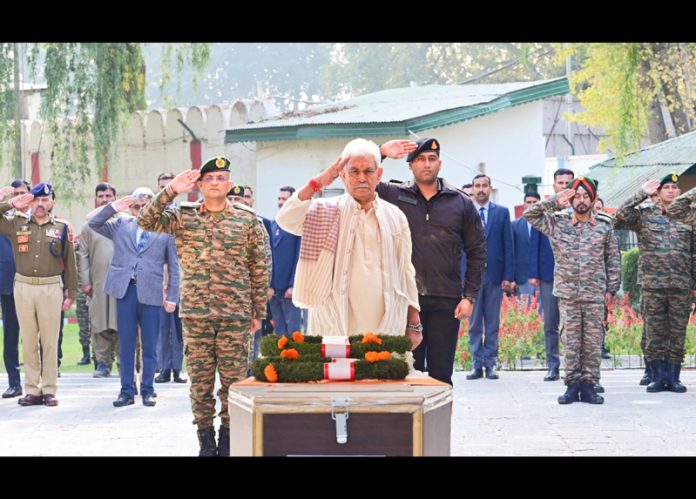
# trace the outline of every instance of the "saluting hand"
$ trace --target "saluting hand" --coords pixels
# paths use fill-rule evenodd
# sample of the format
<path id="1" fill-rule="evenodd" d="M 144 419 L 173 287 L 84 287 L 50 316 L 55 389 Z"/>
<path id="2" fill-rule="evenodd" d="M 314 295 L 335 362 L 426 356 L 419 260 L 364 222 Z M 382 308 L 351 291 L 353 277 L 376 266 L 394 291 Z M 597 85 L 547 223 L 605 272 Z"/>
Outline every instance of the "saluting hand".
<path id="1" fill-rule="evenodd" d="M 34 197 L 31 193 L 26 193 L 14 197 L 9 200 L 10 205 L 14 208 L 22 211 L 28 208 L 30 204 Z"/>
<path id="2" fill-rule="evenodd" d="M 10 186 L 6 186 L 1 189 L 0 190 L 0 200 L 2 200 L 6 197 L 14 193 L 14 188 Z"/>
<path id="3" fill-rule="evenodd" d="M 326 169 L 318 176 L 315 179 L 320 185 L 323 188 L 331 185 L 341 172 L 350 159 L 350 156 L 342 157 L 344 156 L 339 156 L 339 158 L 330 166 Z"/>
<path id="4" fill-rule="evenodd" d="M 173 190 L 176 194 L 180 194 L 191 190 L 196 187 L 196 183 L 200 177 L 200 172 L 194 169 L 190 169 L 182 172 L 177 175 L 169 184 Z"/>
<path id="5" fill-rule="evenodd" d="M 556 194 L 557 205 L 562 209 L 566 208 L 570 205 L 570 201 L 574 196 L 576 192 L 574 189 L 565 189 Z"/>
<path id="6" fill-rule="evenodd" d="M 115 210 L 121 212 L 127 209 L 136 201 L 134 197 L 129 195 L 121 198 L 117 200 L 112 203 Z"/>
<path id="7" fill-rule="evenodd" d="M 651 196 L 656 193 L 660 186 L 660 181 L 656 179 L 651 179 L 644 183 L 641 187 L 642 190 L 649 196 Z"/>
<path id="8" fill-rule="evenodd" d="M 389 141 L 380 146 L 380 152 L 382 155 L 392 159 L 399 159 L 405 157 L 410 153 L 417 149 L 417 144 L 411 140 L 405 139 L 400 140 L 395 140 Z"/>

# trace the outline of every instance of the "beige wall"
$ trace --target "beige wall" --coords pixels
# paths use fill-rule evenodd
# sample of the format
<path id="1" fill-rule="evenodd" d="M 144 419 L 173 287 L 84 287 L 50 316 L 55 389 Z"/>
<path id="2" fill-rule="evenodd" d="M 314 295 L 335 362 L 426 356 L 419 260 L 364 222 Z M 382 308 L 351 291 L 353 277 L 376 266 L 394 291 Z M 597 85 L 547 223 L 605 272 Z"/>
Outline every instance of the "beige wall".
<path id="1" fill-rule="evenodd" d="M 216 155 L 225 155 L 232 161 L 232 179 L 237 183 L 251 185 L 256 191 L 256 177 L 255 173 L 256 151 L 255 144 L 224 144 L 224 131 L 232 125 L 266 117 L 268 107 L 261 101 L 245 100 L 227 104 L 133 113 L 129 118 L 115 159 L 109 169 L 109 180 L 116 188 L 119 197 L 128 193 L 138 186 L 148 186 L 155 191 L 157 175 L 166 170 L 178 172 L 191 167 L 190 150 L 191 135 L 176 120 L 183 120 L 202 142 L 202 161 Z M 99 182 L 98 167 L 92 163 L 93 177 L 80 186 L 57 186 L 57 199 L 56 214 L 68 219 L 77 231 L 81 230 L 85 215 L 93 208 L 94 186 Z M 51 181 L 50 137 L 45 133 L 43 123 L 39 121 L 25 121 L 23 125 L 23 152 L 24 178 L 31 182 L 31 155 L 38 151 L 40 156 L 41 181 Z M 0 186 L 8 185 L 14 177 L 13 168 L 7 165 L 0 172 Z"/>

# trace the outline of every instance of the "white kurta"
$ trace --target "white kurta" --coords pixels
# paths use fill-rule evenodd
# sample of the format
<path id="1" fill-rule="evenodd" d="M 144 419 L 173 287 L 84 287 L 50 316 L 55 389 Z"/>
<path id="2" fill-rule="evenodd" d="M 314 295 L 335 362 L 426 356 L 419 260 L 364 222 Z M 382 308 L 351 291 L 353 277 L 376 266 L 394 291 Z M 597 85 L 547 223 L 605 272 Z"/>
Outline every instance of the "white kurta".
<path id="1" fill-rule="evenodd" d="M 340 197 L 302 201 L 298 199 L 296 191 L 288 200 L 278 214 L 277 223 L 286 231 L 301 236 L 304 221 L 312 203 L 336 203 L 341 213 L 335 257 L 322 270 L 331 281 L 330 290 L 320 303 L 311 304 L 308 334 L 325 335 L 356 335 L 370 331 L 379 334 L 404 335 L 409 305 L 419 310 L 414 268 L 411 262 L 411 235 L 405 215 L 396 207 L 378 198 L 373 202 L 373 209 L 366 213 L 354 199 L 347 194 Z M 313 283 L 303 271 L 302 265 L 298 265 L 295 278 L 295 293 L 301 296 L 303 287 L 312 287 Z"/>

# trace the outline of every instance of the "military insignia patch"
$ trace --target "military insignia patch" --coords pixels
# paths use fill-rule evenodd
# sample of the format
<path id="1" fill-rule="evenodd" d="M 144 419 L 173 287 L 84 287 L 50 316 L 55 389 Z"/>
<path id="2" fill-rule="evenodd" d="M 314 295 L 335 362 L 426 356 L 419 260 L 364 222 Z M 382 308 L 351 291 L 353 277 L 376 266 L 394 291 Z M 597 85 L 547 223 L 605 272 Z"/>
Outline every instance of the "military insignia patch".
<path id="1" fill-rule="evenodd" d="M 21 253 L 27 253 L 29 250 L 29 248 L 27 244 L 23 244 L 18 246 L 18 252 Z"/>
<path id="2" fill-rule="evenodd" d="M 437 150 L 438 148 L 438 143 L 435 141 L 433 141 L 431 145 L 431 149 L 433 150 Z"/>
<path id="3" fill-rule="evenodd" d="M 50 228 L 52 229 L 46 229 L 46 236 L 48 237 L 55 238 L 59 238 L 61 237 L 61 233 L 58 229 L 54 228 Z"/>
<path id="4" fill-rule="evenodd" d="M 24 243 L 28 243 L 29 241 L 29 236 L 27 235 L 18 235 L 17 238 L 17 243 L 19 244 Z"/>
<path id="5" fill-rule="evenodd" d="M 215 163 L 216 167 L 219 168 L 224 168 L 225 164 L 225 162 L 223 158 L 221 157 L 217 157 Z"/>
<path id="6" fill-rule="evenodd" d="M 678 176 L 676 174 L 672 174 L 672 180 L 675 184 L 678 180 Z"/>

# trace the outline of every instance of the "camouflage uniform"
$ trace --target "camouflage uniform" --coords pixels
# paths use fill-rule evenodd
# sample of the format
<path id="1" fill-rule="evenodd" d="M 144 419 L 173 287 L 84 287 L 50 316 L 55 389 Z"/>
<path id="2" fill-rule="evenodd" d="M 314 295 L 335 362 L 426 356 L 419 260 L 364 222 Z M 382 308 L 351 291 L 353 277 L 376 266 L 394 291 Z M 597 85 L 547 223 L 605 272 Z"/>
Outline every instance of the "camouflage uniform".
<path id="1" fill-rule="evenodd" d="M 219 374 L 222 386 L 218 393 L 222 405 L 220 413 L 223 427 L 228 428 L 227 399 L 229 385 L 243 378 L 247 371 L 249 338 L 249 323 L 253 315 L 257 319 L 265 319 L 269 276 L 267 262 L 269 247 L 265 245 L 265 230 L 252 209 L 238 203 L 228 204 L 222 213 L 208 213 L 203 203 L 185 203 L 167 208 L 176 196 L 169 184 L 139 213 L 138 222 L 143 229 L 175 235 L 181 268 L 181 292 L 180 315 L 182 319 L 187 369 L 192 382 L 190 389 L 194 422 L 200 430 L 212 428 L 215 414 L 215 400 L 213 394 L 216 368 Z"/>
<path id="2" fill-rule="evenodd" d="M 528 207 L 523 216 L 538 230 L 548 236 L 554 252 L 555 262 L 553 294 L 558 298 L 561 323 L 561 332 L 565 345 L 565 383 L 587 382 L 594 385 L 598 382 L 601 357 L 601 340 L 603 331 L 604 299 L 606 292 L 615 293 L 619 290 L 621 268 L 617 234 L 613 231 L 611 222 L 605 215 L 591 216 L 589 222 L 579 222 L 574 215 L 557 207 L 556 195 L 549 199 Z"/>
<path id="3" fill-rule="evenodd" d="M 625 201 L 616 213 L 615 229 L 633 230 L 637 233 L 640 252 L 638 283 L 641 287 L 641 312 L 644 318 L 646 343 L 644 353 L 648 362 L 660 359 L 673 363 L 682 363 L 684 355 L 684 344 L 690 309 L 690 291 L 693 285 L 696 267 L 695 263 L 696 233 L 691 226 L 668 218 L 657 204 L 644 204 L 639 206 L 648 196 L 641 188 L 637 193 Z"/>
<path id="4" fill-rule="evenodd" d="M 91 336 L 90 335 L 90 322 L 88 304 L 88 297 L 78 289 L 76 297 L 76 314 L 79 327 L 79 341 L 82 346 L 89 348 Z"/>

